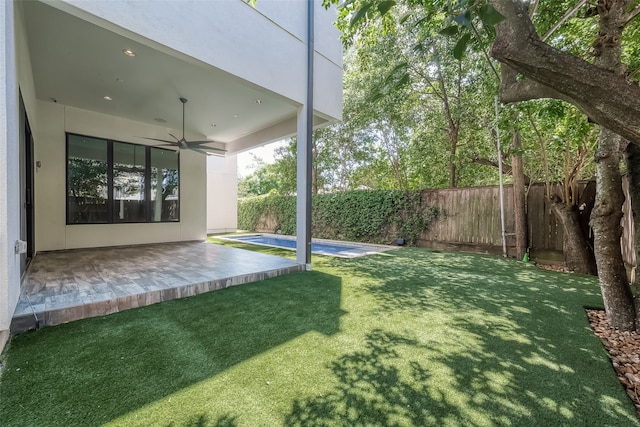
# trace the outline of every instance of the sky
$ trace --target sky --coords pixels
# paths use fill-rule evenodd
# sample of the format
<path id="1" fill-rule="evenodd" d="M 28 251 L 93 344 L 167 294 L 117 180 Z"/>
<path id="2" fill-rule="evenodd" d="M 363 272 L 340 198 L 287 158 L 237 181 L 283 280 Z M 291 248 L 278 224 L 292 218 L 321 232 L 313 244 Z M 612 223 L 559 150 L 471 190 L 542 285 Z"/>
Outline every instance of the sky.
<path id="1" fill-rule="evenodd" d="M 273 155 L 276 148 L 286 145 L 287 141 L 286 140 L 282 140 L 238 154 L 237 157 L 237 163 L 238 177 L 240 178 L 245 177 L 254 171 L 254 163 L 252 153 L 263 160 L 266 164 L 271 164 L 275 162 Z"/>

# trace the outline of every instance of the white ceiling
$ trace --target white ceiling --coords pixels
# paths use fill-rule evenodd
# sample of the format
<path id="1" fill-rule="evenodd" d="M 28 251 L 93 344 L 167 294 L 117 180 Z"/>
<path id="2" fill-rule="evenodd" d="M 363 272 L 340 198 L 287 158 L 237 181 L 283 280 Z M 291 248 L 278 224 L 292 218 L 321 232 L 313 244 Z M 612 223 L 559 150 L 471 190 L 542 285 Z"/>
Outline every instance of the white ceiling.
<path id="1" fill-rule="evenodd" d="M 187 97 L 185 126 L 187 133 L 201 135 L 218 142 L 228 143 L 228 150 L 233 152 L 233 141 L 246 139 L 253 133 L 295 118 L 297 107 L 292 101 L 252 85 L 218 69 L 189 58 L 181 59 L 179 54 L 171 55 L 78 18 L 41 2 L 32 1 L 23 3 L 37 98 L 45 100 L 56 99 L 59 103 L 180 131 L 182 124 L 182 106 L 178 97 Z M 132 49 L 137 55 L 131 58 L 122 53 L 126 49 Z M 112 97 L 112 101 L 105 101 L 104 96 Z M 163 124 L 155 119 L 167 120 Z"/>

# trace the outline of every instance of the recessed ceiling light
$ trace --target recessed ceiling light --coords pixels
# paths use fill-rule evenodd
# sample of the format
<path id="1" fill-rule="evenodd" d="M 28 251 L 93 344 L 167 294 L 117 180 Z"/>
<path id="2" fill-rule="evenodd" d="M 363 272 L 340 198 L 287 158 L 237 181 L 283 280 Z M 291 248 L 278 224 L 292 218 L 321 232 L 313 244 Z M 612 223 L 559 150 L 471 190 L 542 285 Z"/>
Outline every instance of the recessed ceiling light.
<path id="1" fill-rule="evenodd" d="M 260 105 L 262 102 L 260 99 L 256 99 L 256 101 L 255 102 Z"/>
<path id="2" fill-rule="evenodd" d="M 154 118 L 155 121 L 161 123 L 166 123 L 166 120 L 162 118 Z"/>
<path id="3" fill-rule="evenodd" d="M 130 57 L 135 57 L 136 55 L 136 53 L 130 49 L 125 49 L 121 52 L 126 55 Z"/>
<path id="4" fill-rule="evenodd" d="M 111 97 L 107 95 L 108 96 L 104 96 L 103 99 L 107 101 L 112 101 L 112 98 Z"/>

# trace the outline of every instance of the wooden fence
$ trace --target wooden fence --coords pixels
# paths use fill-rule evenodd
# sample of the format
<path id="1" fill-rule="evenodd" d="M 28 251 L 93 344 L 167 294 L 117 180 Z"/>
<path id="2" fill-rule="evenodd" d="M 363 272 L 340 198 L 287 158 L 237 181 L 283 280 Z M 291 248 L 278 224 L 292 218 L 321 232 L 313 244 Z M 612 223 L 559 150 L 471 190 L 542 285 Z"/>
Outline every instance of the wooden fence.
<path id="1" fill-rule="evenodd" d="M 502 240 L 499 186 L 426 190 L 421 191 L 424 206 L 437 208 L 438 217 L 429 224 L 429 228 L 418 237 L 417 246 L 436 249 L 459 250 L 490 253 L 498 255 L 503 253 Z M 527 213 L 529 246 L 532 258 L 538 261 L 550 263 L 564 264 L 563 251 L 563 228 L 552 212 L 542 184 L 532 184 L 527 191 Z M 623 232 L 621 243 L 623 258 L 633 274 L 636 261 L 633 238 L 634 234 L 628 187 L 626 176 L 623 180 L 623 188 L 626 199 L 623 209 Z M 589 218 L 595 202 L 595 181 L 585 181 L 579 183 L 577 188 L 580 224 L 586 236 L 593 237 L 589 225 Z M 513 189 L 511 185 L 504 185 L 504 196 L 505 225 L 508 256 L 515 256 L 515 215 Z M 267 215 L 259 220 L 255 231 L 273 232 L 276 227 L 277 220 Z M 396 235 L 388 230 L 380 235 Z"/>
<path id="2" fill-rule="evenodd" d="M 436 207 L 440 214 L 437 220 L 431 223 L 429 229 L 421 235 L 418 241 L 419 246 L 432 248 L 477 251 L 502 255 L 502 243 L 499 186 L 483 187 L 430 190 L 422 190 L 422 197 L 425 204 Z M 542 184 L 535 184 L 529 187 L 527 195 L 527 212 L 529 245 L 533 256 L 542 261 L 553 262 L 563 262 L 563 228 L 552 212 Z M 623 210 L 623 236 L 621 242 L 624 260 L 630 266 L 635 266 L 635 253 L 633 243 L 633 226 L 628 189 L 628 181 L 624 179 L 623 184 L 626 200 Z M 583 181 L 577 187 L 580 223 L 586 235 L 591 236 L 589 218 L 595 202 L 595 181 Z M 512 185 L 504 185 L 505 224 L 508 256 L 515 256 L 515 223 L 513 189 Z"/>

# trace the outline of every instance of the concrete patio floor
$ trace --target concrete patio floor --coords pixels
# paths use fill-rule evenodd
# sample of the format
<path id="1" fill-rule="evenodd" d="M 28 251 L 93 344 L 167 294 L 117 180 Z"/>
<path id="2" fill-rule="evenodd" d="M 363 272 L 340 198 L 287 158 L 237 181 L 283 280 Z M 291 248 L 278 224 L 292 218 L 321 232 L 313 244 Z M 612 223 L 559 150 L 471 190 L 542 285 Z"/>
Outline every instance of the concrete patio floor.
<path id="1" fill-rule="evenodd" d="M 128 309 L 225 288 L 230 286 L 253 282 L 301 270 L 305 267 L 289 259 L 202 242 L 181 242 L 148 245 L 70 250 L 37 253 L 23 281 L 20 299 L 12 320 L 11 331 L 15 333 L 90 317 L 105 315 Z"/>

